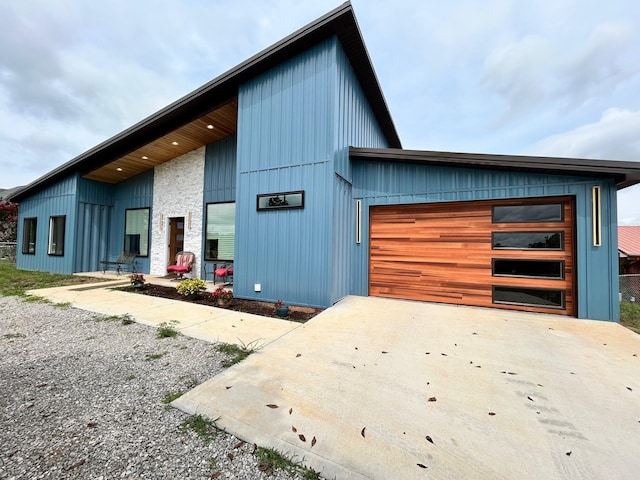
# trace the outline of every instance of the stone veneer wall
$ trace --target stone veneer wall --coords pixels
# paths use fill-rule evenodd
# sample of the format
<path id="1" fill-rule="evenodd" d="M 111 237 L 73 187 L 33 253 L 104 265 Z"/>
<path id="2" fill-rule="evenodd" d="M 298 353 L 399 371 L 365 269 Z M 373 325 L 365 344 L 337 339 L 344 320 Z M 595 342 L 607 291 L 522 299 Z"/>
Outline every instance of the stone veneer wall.
<path id="1" fill-rule="evenodd" d="M 184 217 L 185 221 L 184 240 L 184 250 L 193 252 L 196 256 L 196 263 L 189 277 L 199 278 L 200 267 L 202 259 L 203 194 L 204 182 L 205 147 L 201 147 L 154 168 L 154 186 L 152 220 L 152 239 L 150 265 L 150 274 L 155 275 L 166 275 L 166 266 L 172 261 L 168 258 L 168 218 L 173 217 Z M 191 228 L 189 228 L 189 212 L 191 212 Z"/>

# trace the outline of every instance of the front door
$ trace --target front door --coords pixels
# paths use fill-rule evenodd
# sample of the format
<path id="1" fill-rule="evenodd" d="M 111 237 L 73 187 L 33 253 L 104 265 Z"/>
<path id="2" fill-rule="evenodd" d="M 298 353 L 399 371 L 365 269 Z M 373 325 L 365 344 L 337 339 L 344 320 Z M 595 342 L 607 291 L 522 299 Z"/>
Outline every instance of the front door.
<path id="1" fill-rule="evenodd" d="M 171 264 L 175 259 L 177 253 L 183 251 L 184 247 L 184 217 L 171 217 L 169 220 L 169 229 L 168 252 L 168 263 Z"/>

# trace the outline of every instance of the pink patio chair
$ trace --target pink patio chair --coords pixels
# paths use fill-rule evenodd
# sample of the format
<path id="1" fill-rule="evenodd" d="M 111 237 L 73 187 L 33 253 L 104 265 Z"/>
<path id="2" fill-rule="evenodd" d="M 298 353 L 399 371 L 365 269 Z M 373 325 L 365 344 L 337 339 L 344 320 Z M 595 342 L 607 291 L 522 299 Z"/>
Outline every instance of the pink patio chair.
<path id="1" fill-rule="evenodd" d="M 184 278 L 184 274 L 191 272 L 192 269 L 195 262 L 195 254 L 191 252 L 183 251 L 176 254 L 175 264 L 169 265 L 167 268 L 167 273 L 174 273 L 179 278 Z"/>

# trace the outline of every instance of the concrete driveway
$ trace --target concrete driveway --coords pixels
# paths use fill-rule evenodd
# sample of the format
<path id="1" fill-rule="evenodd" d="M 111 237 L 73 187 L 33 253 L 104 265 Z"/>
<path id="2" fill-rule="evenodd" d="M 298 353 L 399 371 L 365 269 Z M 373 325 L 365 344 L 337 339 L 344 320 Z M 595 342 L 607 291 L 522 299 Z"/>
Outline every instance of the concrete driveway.
<path id="1" fill-rule="evenodd" d="M 640 474 L 640 336 L 616 324 L 555 316 L 374 298 L 350 297 L 176 400 L 173 405 L 189 413 L 200 413 L 217 419 L 217 425 L 247 441 L 274 448 L 320 471 L 325 478 L 430 479 L 637 479 Z"/>

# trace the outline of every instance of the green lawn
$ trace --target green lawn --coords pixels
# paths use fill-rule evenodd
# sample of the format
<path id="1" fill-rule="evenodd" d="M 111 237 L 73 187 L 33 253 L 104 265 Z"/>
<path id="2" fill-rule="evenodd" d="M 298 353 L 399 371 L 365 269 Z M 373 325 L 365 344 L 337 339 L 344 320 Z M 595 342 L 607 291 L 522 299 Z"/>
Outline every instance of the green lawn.
<path id="1" fill-rule="evenodd" d="M 103 279 L 90 277 L 67 275 L 53 274 L 41 272 L 18 270 L 14 264 L 4 260 L 0 260 L 0 295 L 7 296 L 25 296 L 27 290 L 34 289 L 77 284 L 94 283 Z"/>
<path id="2" fill-rule="evenodd" d="M 632 330 L 637 333 L 640 333 L 640 305 L 635 303 L 627 302 L 620 302 L 620 323 L 624 326 Z"/>

